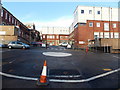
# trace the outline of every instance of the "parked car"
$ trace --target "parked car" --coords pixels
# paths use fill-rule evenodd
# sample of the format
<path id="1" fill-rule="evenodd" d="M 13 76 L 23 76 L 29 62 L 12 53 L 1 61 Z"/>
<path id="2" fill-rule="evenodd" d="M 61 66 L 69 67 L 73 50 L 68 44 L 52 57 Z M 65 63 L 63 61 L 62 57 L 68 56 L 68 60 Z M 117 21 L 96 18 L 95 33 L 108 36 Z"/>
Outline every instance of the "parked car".
<path id="1" fill-rule="evenodd" d="M 46 44 L 43 43 L 41 47 L 46 47 Z"/>
<path id="2" fill-rule="evenodd" d="M 58 44 L 61 46 L 65 46 L 65 47 L 69 44 L 65 42 Z"/>
<path id="3" fill-rule="evenodd" d="M 19 41 L 11 41 L 8 45 L 8 47 L 9 49 L 14 48 L 21 48 L 25 49 L 26 48 L 30 48 L 30 46 L 29 45 Z"/>
<path id="4" fill-rule="evenodd" d="M 7 44 L 0 44 L 0 48 L 7 48 Z"/>
<path id="5" fill-rule="evenodd" d="M 43 46 L 41 45 L 45 43 L 42 42 L 31 42 L 31 45 L 36 46 Z"/>
<path id="6" fill-rule="evenodd" d="M 68 49 L 71 49 L 72 47 L 69 43 L 67 46 Z"/>

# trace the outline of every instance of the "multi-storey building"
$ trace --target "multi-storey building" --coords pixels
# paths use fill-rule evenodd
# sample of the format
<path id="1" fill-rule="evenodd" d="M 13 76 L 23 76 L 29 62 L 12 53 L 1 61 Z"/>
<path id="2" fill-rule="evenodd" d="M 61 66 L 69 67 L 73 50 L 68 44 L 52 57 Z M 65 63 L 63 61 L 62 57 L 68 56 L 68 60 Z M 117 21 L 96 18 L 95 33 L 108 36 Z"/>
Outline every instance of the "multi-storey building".
<path id="1" fill-rule="evenodd" d="M 74 43 L 77 48 L 85 48 L 87 46 L 93 46 L 100 47 L 104 46 L 104 47 L 108 46 L 113 48 L 111 49 L 118 49 L 119 51 L 120 47 L 119 46 L 115 44 L 113 45 L 111 41 L 115 40 L 117 44 L 120 39 L 120 29 L 118 28 L 119 26 L 120 21 L 118 19 L 118 8 L 103 7 L 99 7 L 83 6 L 77 6 L 76 10 L 74 12 L 74 21 L 71 26 L 71 32 L 75 34 L 74 35 L 70 34 L 70 37 L 74 36 Z M 105 40 L 107 39 L 108 41 Z M 104 42 L 105 41 L 107 42 Z"/>
<path id="2" fill-rule="evenodd" d="M 69 28 L 65 27 L 42 27 L 41 30 L 42 35 L 42 39 L 44 43 L 47 43 L 51 45 L 59 45 L 59 43 L 66 42 L 68 42 L 69 30 Z"/>
<path id="3" fill-rule="evenodd" d="M 30 44 L 31 41 L 29 40 L 33 40 L 30 38 L 32 37 L 31 34 L 30 29 L 27 27 L 21 22 L 13 15 L 6 9 L 2 6 L 1 5 L 0 12 L 0 42 L 1 40 L 3 44 L 7 44 L 11 41 L 17 41 L 17 40 Z M 10 29 L 13 33 L 11 35 Z M 34 35 L 33 37 L 35 38 Z"/>

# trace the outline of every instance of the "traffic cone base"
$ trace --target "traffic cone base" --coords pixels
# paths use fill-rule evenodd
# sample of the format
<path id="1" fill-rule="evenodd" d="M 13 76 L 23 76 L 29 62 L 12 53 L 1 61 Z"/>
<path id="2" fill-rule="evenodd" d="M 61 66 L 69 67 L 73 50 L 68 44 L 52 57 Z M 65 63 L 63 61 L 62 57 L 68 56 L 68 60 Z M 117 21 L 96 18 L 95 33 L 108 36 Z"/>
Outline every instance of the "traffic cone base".
<path id="1" fill-rule="evenodd" d="M 48 79 L 46 77 L 46 82 L 42 83 L 41 81 L 40 83 L 40 78 L 38 78 L 37 85 L 40 86 L 47 86 L 49 83 Z"/>

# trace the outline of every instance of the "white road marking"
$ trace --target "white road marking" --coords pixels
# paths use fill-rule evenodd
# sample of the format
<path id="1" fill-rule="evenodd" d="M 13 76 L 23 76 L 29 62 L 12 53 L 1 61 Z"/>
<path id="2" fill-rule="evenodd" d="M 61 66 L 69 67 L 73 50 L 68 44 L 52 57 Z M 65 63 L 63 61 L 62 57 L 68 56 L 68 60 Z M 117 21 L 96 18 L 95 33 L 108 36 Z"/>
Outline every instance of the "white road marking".
<path id="1" fill-rule="evenodd" d="M 11 61 L 8 63 L 13 63 L 15 60 Z"/>
<path id="2" fill-rule="evenodd" d="M 120 57 L 116 56 L 112 56 L 119 59 L 120 59 Z"/>
<path id="3" fill-rule="evenodd" d="M 56 77 L 61 78 L 59 77 L 65 78 L 69 78 L 70 76 L 70 78 L 74 77 L 78 78 L 76 77 L 81 77 L 81 75 L 49 75 L 49 77 Z"/>
<path id="4" fill-rule="evenodd" d="M 1 75 L 8 77 L 20 79 L 27 80 L 37 80 L 37 78 L 26 77 L 13 75 L 4 73 L 2 72 L 0 72 L 0 76 Z"/>
<path id="5" fill-rule="evenodd" d="M 65 57 L 73 55 L 69 53 L 56 52 L 43 52 L 43 55 L 56 57 Z"/>
<path id="6" fill-rule="evenodd" d="M 110 71 L 106 73 L 95 76 L 92 77 L 87 79 L 77 80 L 67 80 L 53 79 L 49 79 L 50 82 L 72 82 L 76 83 L 80 82 L 78 83 L 83 82 L 88 82 L 92 80 L 93 80 L 104 77 L 105 76 L 109 75 L 116 72 L 120 71 L 120 68 L 117 69 L 112 71 Z M 13 75 L 8 74 L 1 72 L 0 71 L 0 75 L 8 77 L 20 79 L 27 80 L 32 80 L 37 81 L 38 79 L 39 78 L 26 77 Z"/>

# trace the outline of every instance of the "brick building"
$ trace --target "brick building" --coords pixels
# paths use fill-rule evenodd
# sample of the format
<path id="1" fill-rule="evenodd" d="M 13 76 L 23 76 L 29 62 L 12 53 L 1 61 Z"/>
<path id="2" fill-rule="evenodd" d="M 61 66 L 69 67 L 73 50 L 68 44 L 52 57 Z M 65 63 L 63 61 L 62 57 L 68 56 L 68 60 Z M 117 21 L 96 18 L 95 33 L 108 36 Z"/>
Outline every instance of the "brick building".
<path id="1" fill-rule="evenodd" d="M 31 41 L 29 41 L 33 39 L 31 39 L 32 37 L 35 38 L 37 37 L 31 36 L 31 34 L 30 29 L 21 22 L 13 15 L 6 9 L 2 6 L 1 5 L 0 12 L 0 42 L 1 40 L 3 44 L 8 44 L 9 42 L 15 40 L 13 41 L 17 41 L 18 40 L 28 44 L 30 44 Z M 12 35 L 9 31 L 10 31 L 10 30 L 14 32 L 18 31 L 17 32 L 17 34 L 13 33 Z M 8 33 L 9 32 L 9 35 Z"/>
<path id="2" fill-rule="evenodd" d="M 112 39 L 113 40 L 118 41 L 116 40 L 120 41 L 120 29 L 117 27 L 119 27 L 119 23 L 120 23 L 118 19 L 118 8 L 102 7 L 98 7 L 82 6 L 78 6 L 74 12 L 74 21 L 71 26 L 71 30 L 70 31 L 75 35 L 70 34 L 70 37 L 74 36 L 74 41 L 73 41 L 75 46 L 78 48 L 85 48 L 86 46 L 93 47 L 102 47 L 103 43 L 103 42 L 100 41 L 102 40 L 109 39 L 108 41 Z M 111 49 L 114 49 L 112 44 L 109 43 L 111 42 L 107 42 L 105 43 L 104 41 L 104 47 L 108 46 L 113 48 Z M 119 51 L 120 47 L 120 46 L 118 46 L 117 48 Z"/>
<path id="3" fill-rule="evenodd" d="M 68 40 L 69 34 L 69 28 L 65 27 L 42 27 L 41 30 L 42 36 L 42 40 L 45 44 L 47 41 L 48 44 L 53 45 L 59 45 L 59 43 L 66 42 L 68 42 L 69 38 Z"/>
<path id="4" fill-rule="evenodd" d="M 30 31 L 30 37 L 31 35 L 30 40 L 32 42 L 37 42 L 41 41 L 40 32 L 36 30 L 35 25 L 34 23 L 24 23 L 24 24 Z"/>

